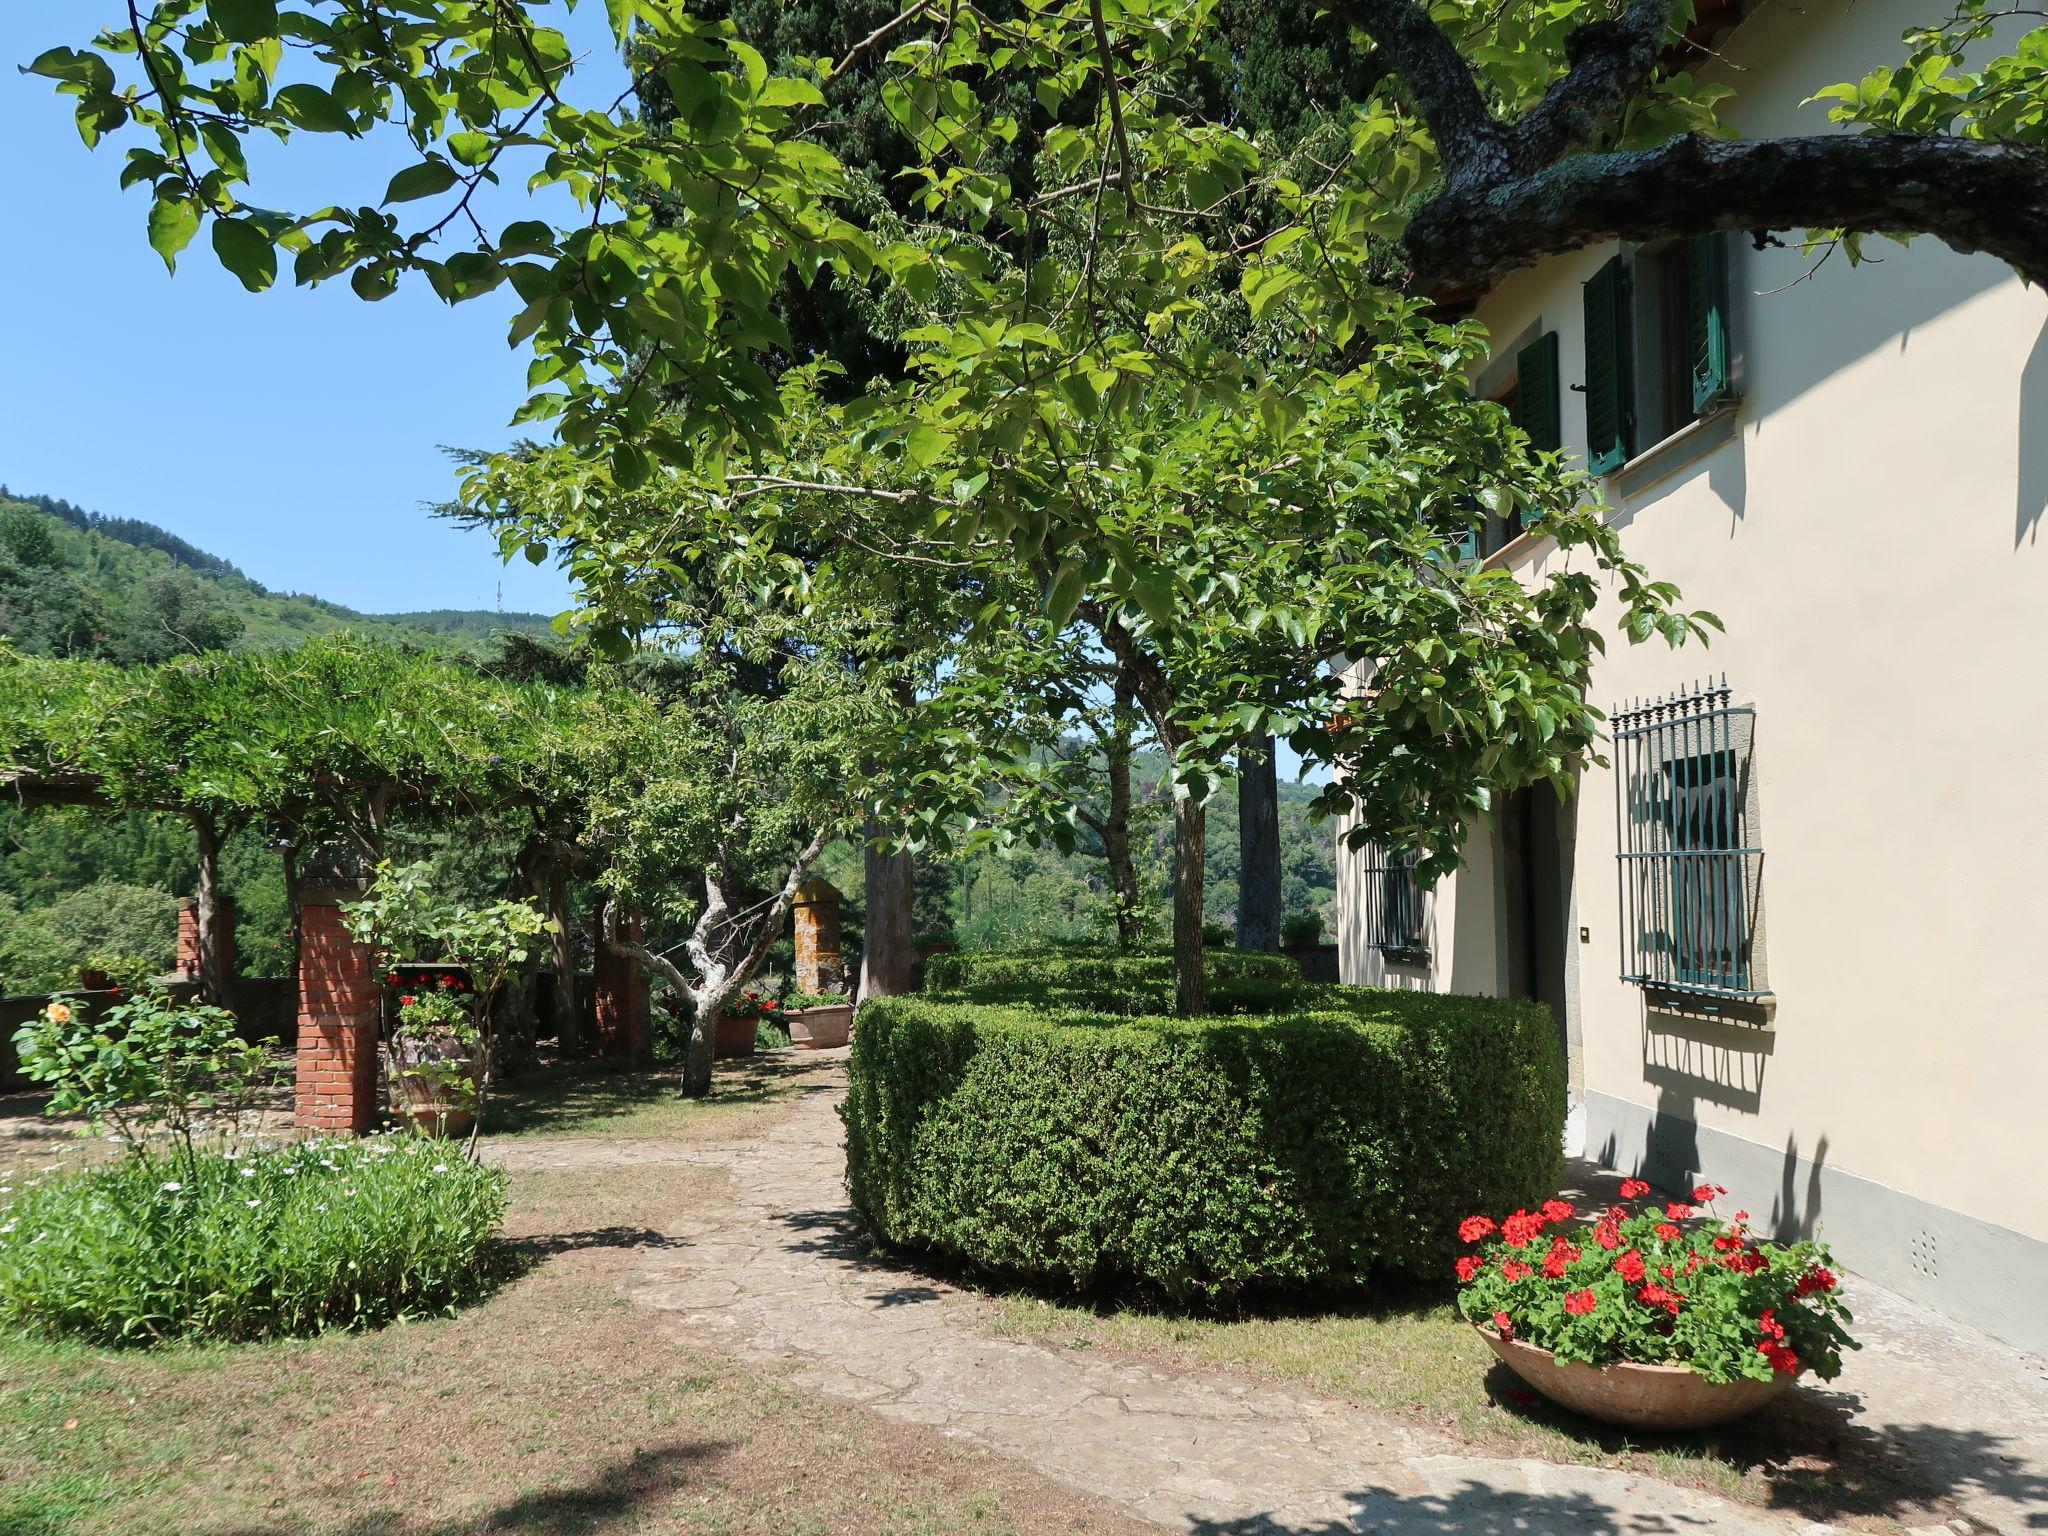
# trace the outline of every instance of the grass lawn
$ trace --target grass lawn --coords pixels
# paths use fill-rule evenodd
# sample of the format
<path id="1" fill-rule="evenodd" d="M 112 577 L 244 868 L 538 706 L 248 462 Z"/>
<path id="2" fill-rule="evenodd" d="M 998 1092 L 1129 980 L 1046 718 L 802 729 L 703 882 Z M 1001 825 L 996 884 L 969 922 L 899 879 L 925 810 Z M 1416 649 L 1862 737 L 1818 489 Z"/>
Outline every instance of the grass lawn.
<path id="1" fill-rule="evenodd" d="M 658 1243 L 692 1204 L 718 1192 L 724 1173 L 673 1162 L 613 1166 L 581 1159 L 575 1168 L 513 1172 L 508 1281 L 487 1301 L 458 1316 L 306 1342 L 119 1352 L 0 1338 L 0 1532 L 7 1536 L 467 1536 L 477 1533 L 850 1533 L 1131 1536 L 1140 1529 L 1097 1502 L 936 1434 L 797 1390 L 775 1372 L 740 1364 L 693 1340 L 677 1322 L 621 1299 L 639 1248 Z M 520 1090 L 505 1106 L 514 1132 L 708 1139 L 767 1125 L 816 1068 L 776 1060 L 724 1069 L 727 1100 L 685 1104 L 664 1083 L 600 1074 L 565 1074 Z"/>
<path id="2" fill-rule="evenodd" d="M 773 1122 L 781 1107 L 817 1083 L 829 1060 L 809 1051 L 787 1049 L 719 1063 L 716 1091 L 708 1100 L 683 1099 L 678 1089 L 679 1069 L 629 1073 L 583 1064 L 543 1067 L 492 1096 L 486 1108 L 486 1128 L 490 1137 L 612 1137 L 657 1140 L 725 1139 L 743 1137 Z"/>
<path id="3" fill-rule="evenodd" d="M 1172 1368 L 1224 1367 L 1316 1389 L 1441 1429 L 1469 1443 L 1476 1454 L 1530 1457 L 1624 1468 L 1856 1530 L 1933 1524 L 1948 1512 L 1939 1501 L 1947 1484 L 1902 1462 L 1869 1432 L 1853 1426 L 1825 1389 L 1796 1393 L 1736 1424 L 1703 1436 L 1634 1438 L 1555 1408 L 1500 1365 L 1444 1298 L 1420 1297 L 1374 1310 L 1216 1320 L 1174 1316 L 1132 1308 L 1056 1302 L 1030 1295 L 994 1293 L 988 1315 L 990 1331 L 1055 1347 L 1120 1351 Z"/>

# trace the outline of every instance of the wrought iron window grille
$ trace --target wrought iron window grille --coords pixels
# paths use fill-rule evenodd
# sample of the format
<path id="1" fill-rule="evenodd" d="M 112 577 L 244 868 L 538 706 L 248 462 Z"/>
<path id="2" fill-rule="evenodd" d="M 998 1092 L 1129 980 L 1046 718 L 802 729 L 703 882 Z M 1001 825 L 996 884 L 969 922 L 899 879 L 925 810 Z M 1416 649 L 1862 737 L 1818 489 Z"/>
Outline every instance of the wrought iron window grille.
<path id="1" fill-rule="evenodd" d="M 1734 703 L 1725 676 L 1671 696 L 1631 702 L 1614 710 L 1618 871 L 1623 938 L 1622 979 L 1653 990 L 1691 996 L 1760 1002 L 1772 998 L 1764 963 L 1761 878 L 1763 857 L 1753 768 L 1755 708 Z"/>
<path id="2" fill-rule="evenodd" d="M 1390 851 L 1376 844 L 1367 844 L 1361 851 L 1364 898 L 1364 938 L 1368 946 L 1381 952 L 1389 962 L 1425 966 L 1431 958 L 1426 926 L 1423 891 L 1414 874 L 1419 855 L 1405 851 Z"/>

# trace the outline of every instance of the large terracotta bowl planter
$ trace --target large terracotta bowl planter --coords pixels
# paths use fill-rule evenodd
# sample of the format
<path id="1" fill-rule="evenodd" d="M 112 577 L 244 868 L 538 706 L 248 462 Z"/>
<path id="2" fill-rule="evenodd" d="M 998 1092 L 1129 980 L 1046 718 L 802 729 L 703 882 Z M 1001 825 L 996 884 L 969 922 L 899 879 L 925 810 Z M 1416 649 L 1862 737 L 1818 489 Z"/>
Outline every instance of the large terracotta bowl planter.
<path id="1" fill-rule="evenodd" d="M 730 1014 L 720 1014 L 715 1031 L 714 1055 L 718 1060 L 750 1056 L 756 1051 L 757 1019 L 753 1016 L 736 1017 Z"/>
<path id="2" fill-rule="evenodd" d="M 850 1038 L 854 1009 L 851 1004 L 821 1006 L 789 1010 L 784 1016 L 790 1029 L 792 1044 L 803 1048 L 822 1049 L 847 1045 Z"/>
<path id="3" fill-rule="evenodd" d="M 1525 1382 L 1550 1399 L 1590 1418 L 1625 1427 L 1664 1430 L 1692 1430 L 1722 1425 L 1758 1409 L 1781 1394 L 1794 1378 L 1780 1373 L 1769 1380 L 1745 1378 L 1729 1383 L 1712 1383 L 1685 1367 L 1624 1363 L 1601 1367 L 1556 1360 L 1551 1352 L 1513 1339 L 1503 1339 L 1487 1328 L 1475 1328 L 1495 1354 Z"/>
<path id="4" fill-rule="evenodd" d="M 456 1138 L 466 1135 L 474 1121 L 473 1107 L 483 1064 L 450 1039 L 436 1038 L 423 1041 L 403 1035 L 391 1044 L 388 1074 L 398 1113 L 423 1134 Z"/>

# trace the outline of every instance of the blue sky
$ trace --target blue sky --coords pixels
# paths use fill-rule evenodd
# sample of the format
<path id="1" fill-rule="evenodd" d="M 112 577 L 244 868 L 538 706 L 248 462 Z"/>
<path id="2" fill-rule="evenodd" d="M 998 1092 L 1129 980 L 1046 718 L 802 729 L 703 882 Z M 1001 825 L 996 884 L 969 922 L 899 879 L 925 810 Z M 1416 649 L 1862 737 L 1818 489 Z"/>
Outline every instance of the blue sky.
<path id="1" fill-rule="evenodd" d="M 83 148 L 65 98 L 15 68 L 54 44 L 80 45 L 120 12 L 116 0 L 0 0 L 0 141 L 8 144 L 9 231 L 0 242 L 0 292 L 7 296 L 0 384 L 0 484 L 64 498 L 90 510 L 148 519 L 233 562 L 267 586 L 313 593 L 367 611 L 493 606 L 502 579 L 504 607 L 553 613 L 569 603 L 567 581 L 552 569 L 500 564 L 492 540 L 428 519 L 419 503 L 448 497 L 454 480 L 440 445 L 495 447 L 513 438 L 507 422 L 524 395 L 525 352 L 509 350 L 504 336 L 517 298 L 507 289 L 452 310 L 419 284 L 373 306 L 356 299 L 345 283 L 251 295 L 219 268 L 202 237 L 170 276 L 145 239 L 147 192 L 117 188 L 127 137 Z M 310 134 L 254 153 L 253 201 L 283 209 L 378 201 L 391 175 L 417 158 L 396 134 L 354 142 Z M 625 76 L 610 52 L 603 7 L 593 1 L 560 22 L 589 59 L 577 95 L 616 94 Z M 531 216 L 532 204 L 515 177 L 497 191 L 486 222 Z"/>

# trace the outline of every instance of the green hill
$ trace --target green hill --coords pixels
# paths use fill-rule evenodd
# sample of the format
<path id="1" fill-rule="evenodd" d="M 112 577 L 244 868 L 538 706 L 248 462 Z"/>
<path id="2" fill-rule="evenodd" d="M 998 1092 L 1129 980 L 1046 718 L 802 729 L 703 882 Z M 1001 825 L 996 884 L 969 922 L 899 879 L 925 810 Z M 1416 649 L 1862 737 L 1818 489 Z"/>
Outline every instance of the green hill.
<path id="1" fill-rule="evenodd" d="M 196 651 L 283 645 L 344 628 L 385 633 L 439 649 L 480 650 L 499 632 L 544 633 L 551 627 L 548 616 L 458 609 L 372 616 L 308 594 L 275 592 L 248 577 L 232 563 L 145 521 L 92 514 L 58 498 L 12 493 L 0 485 L 0 637 L 31 655 L 96 656 L 122 663 L 149 662 Z"/>

